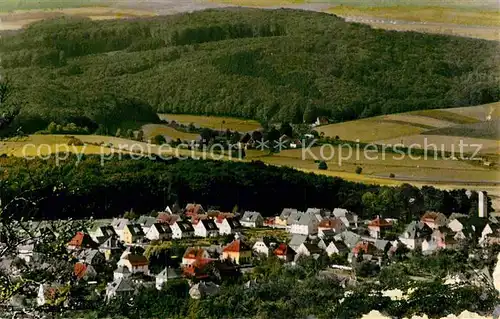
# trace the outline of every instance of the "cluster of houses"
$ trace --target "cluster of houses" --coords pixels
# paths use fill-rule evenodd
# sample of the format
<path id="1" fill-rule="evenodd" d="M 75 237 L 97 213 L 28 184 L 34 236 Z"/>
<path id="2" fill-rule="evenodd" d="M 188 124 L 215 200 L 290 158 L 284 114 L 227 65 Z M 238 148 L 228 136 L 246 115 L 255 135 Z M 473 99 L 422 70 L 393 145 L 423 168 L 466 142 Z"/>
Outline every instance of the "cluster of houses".
<path id="1" fill-rule="evenodd" d="M 441 249 L 455 249 L 463 239 L 473 238 L 483 245 L 500 244 L 500 222 L 494 217 L 489 217 L 482 212 L 478 217 L 454 214 L 448 217 L 440 213 L 428 212 L 406 225 L 400 225 L 397 220 L 378 217 L 371 220 L 360 220 L 356 214 L 345 209 L 337 208 L 333 210 L 312 208 L 302 211 L 286 207 L 278 216 L 264 219 L 259 212 L 247 211 L 240 215 L 215 211 L 206 211 L 200 204 L 189 204 L 182 209 L 176 205 L 155 216 L 141 216 L 134 220 L 117 218 L 88 232 L 77 232 L 67 245 L 67 249 L 76 257 L 77 261 L 74 266 L 74 274 L 77 278 L 91 282 L 96 281 L 105 264 L 116 266 L 112 278 L 106 288 L 105 297 L 109 299 L 119 295 L 132 294 L 141 287 L 155 287 L 159 289 L 170 280 L 180 278 L 196 278 L 198 283 L 191 286 L 190 296 L 197 299 L 218 292 L 219 287 L 212 281 L 213 277 L 231 277 L 252 269 L 251 259 L 258 256 L 274 256 L 293 265 L 302 256 L 338 255 L 346 258 L 349 263 L 361 259 L 365 261 L 381 264 L 401 247 L 429 254 Z M 174 240 L 189 242 L 191 238 L 208 238 L 231 234 L 235 238 L 226 245 L 195 246 L 186 248 L 178 266 L 174 267 L 166 261 L 160 273 L 152 274 L 149 260 L 144 253 L 148 245 Z M 245 241 L 245 228 L 257 228 L 264 227 L 287 230 L 290 240 L 283 242 L 271 237 L 260 238 L 251 243 Z M 19 246 L 18 257 L 27 262 L 32 262 L 35 256 L 34 245 Z M 38 305 L 44 305 L 47 301 L 47 292 L 51 285 L 40 285 Z"/>
<path id="2" fill-rule="evenodd" d="M 410 250 L 417 250 L 425 254 L 430 254 L 440 249 L 457 249 L 463 240 L 474 239 L 481 245 L 491 245 L 500 243 L 500 221 L 492 216 L 487 216 L 481 208 L 478 216 L 471 216 L 459 214 L 452 214 L 448 217 L 442 213 L 430 212 L 423 214 L 419 220 L 415 220 L 405 225 L 400 225 L 396 219 L 382 218 L 378 216 L 371 220 L 359 220 L 357 215 L 344 209 L 338 208 L 331 211 L 325 209 L 309 208 L 304 212 L 285 207 L 279 216 L 266 219 L 264 225 L 271 227 L 287 229 L 291 234 L 291 239 L 286 247 L 289 256 L 295 255 L 295 260 L 299 255 L 313 256 L 325 253 L 329 256 L 346 254 L 349 263 L 362 254 L 363 260 L 371 260 L 380 264 L 381 260 L 394 254 L 400 246 Z M 258 252 L 268 255 L 270 250 L 276 243 L 257 242 L 253 248 Z"/>

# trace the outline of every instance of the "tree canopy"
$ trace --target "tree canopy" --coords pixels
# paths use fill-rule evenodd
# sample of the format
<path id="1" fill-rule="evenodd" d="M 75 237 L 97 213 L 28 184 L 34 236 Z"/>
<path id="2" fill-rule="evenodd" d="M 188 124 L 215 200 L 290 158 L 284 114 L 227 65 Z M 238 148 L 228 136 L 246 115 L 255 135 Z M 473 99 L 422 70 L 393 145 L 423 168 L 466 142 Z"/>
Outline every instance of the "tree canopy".
<path id="1" fill-rule="evenodd" d="M 134 123 L 157 121 L 154 112 L 165 112 L 232 116 L 257 119 L 263 122 L 312 122 L 318 116 L 326 116 L 336 122 L 382 114 L 432 108 L 474 105 L 500 100 L 500 91 L 497 78 L 499 62 L 498 42 L 447 36 L 378 30 L 362 24 L 349 23 L 333 15 L 295 10 L 231 9 L 211 10 L 145 19 L 100 21 L 78 18 L 62 18 L 35 23 L 19 33 L 3 36 L 0 40 L 1 65 L 16 88 L 11 102 L 22 106 L 19 119 L 26 131 L 45 129 L 51 121 L 65 126 L 69 123 L 95 130 L 100 124 L 112 135 L 119 128 L 128 128 Z"/>

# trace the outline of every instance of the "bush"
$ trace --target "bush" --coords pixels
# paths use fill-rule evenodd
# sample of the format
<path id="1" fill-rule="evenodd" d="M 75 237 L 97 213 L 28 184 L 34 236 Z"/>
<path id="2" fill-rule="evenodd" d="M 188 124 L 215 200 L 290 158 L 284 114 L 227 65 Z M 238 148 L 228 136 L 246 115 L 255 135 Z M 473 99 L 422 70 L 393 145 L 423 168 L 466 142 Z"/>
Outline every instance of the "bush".
<path id="1" fill-rule="evenodd" d="M 325 161 L 321 161 L 318 165 L 318 169 L 323 170 L 327 170 L 328 168 L 328 167 Z"/>
<path id="2" fill-rule="evenodd" d="M 395 174 L 391 173 L 390 173 L 389 177 L 391 178 L 395 178 Z"/>
<path id="3" fill-rule="evenodd" d="M 357 174 L 361 174 L 362 172 L 362 167 L 358 166 L 357 168 L 356 166 L 355 173 Z"/>
<path id="4" fill-rule="evenodd" d="M 154 144 L 161 145 L 166 144 L 166 140 L 164 136 L 162 135 L 157 135 L 153 137 L 152 142 Z"/>
<path id="5" fill-rule="evenodd" d="M 80 139 L 73 137 L 72 137 L 68 140 L 67 144 L 70 145 L 78 146 L 82 146 L 84 145 L 83 141 L 80 140 Z"/>

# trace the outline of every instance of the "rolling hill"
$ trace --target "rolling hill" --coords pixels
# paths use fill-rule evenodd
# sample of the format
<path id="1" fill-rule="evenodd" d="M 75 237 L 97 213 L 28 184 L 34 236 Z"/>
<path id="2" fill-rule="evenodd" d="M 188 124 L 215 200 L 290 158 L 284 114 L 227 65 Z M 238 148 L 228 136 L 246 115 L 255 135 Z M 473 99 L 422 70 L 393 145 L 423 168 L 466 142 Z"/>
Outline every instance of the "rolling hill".
<path id="1" fill-rule="evenodd" d="M 71 122 L 110 134 L 116 130 L 158 121 L 155 113 L 166 113 L 228 116 L 258 120 L 263 123 L 281 121 L 298 123 L 311 121 L 321 114 L 339 122 L 379 115 L 434 108 L 473 105 L 500 100 L 500 90 L 495 76 L 499 70 L 498 43 L 488 41 L 405 32 L 375 30 L 365 25 L 347 22 L 333 15 L 295 10 L 268 10 L 232 8 L 153 18 L 101 21 L 79 18 L 62 18 L 35 23 L 19 33 L 2 37 L 0 41 L 1 66 L 15 88 L 10 102 L 2 108 L 21 107 L 18 123 L 27 133 L 43 129 L 52 121 L 62 125 Z M 406 134 L 418 134 L 426 128 L 413 126 Z M 396 131 L 400 123 L 393 122 Z"/>
<path id="2" fill-rule="evenodd" d="M 331 137 L 339 136 L 340 139 L 353 141 L 370 142 L 378 144 L 394 144 L 401 143 L 407 146 L 414 144 L 422 146 L 432 144 L 442 146 L 447 151 L 458 150 L 460 142 L 470 145 L 464 148 L 467 152 L 473 152 L 477 148 L 471 145 L 481 145 L 481 154 L 500 154 L 500 135 L 499 131 L 500 111 L 500 103 L 489 104 L 471 107 L 414 111 L 412 112 L 373 117 L 359 120 L 321 126 L 316 128 L 317 131 Z"/>

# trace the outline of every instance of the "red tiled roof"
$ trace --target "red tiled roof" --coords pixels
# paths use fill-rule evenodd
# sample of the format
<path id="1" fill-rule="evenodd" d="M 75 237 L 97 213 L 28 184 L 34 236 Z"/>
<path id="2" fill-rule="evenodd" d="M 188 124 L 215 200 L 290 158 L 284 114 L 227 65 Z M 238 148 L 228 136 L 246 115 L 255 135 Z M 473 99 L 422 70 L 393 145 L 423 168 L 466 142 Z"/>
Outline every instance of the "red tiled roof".
<path id="1" fill-rule="evenodd" d="M 190 259 L 200 259 L 202 258 L 205 251 L 203 248 L 191 248 L 187 250 L 183 256 L 183 258 Z"/>
<path id="2" fill-rule="evenodd" d="M 74 246 L 80 248 L 95 248 L 99 245 L 93 241 L 91 237 L 87 234 L 82 232 L 77 232 L 76 234 L 71 240 L 68 244 L 68 246 Z"/>
<path id="3" fill-rule="evenodd" d="M 336 228 L 340 228 L 343 223 L 340 219 L 334 218 L 330 218 L 332 219 L 325 219 L 320 222 L 318 226 L 320 228 L 327 228 L 331 229 Z"/>
<path id="4" fill-rule="evenodd" d="M 360 242 L 354 246 L 352 250 L 353 254 L 357 254 L 361 251 L 366 254 L 371 254 L 378 250 L 377 249 L 371 242 L 369 242 L 363 241 L 365 242 Z"/>
<path id="5" fill-rule="evenodd" d="M 392 226 L 392 222 L 385 220 L 387 219 L 382 219 L 378 217 L 377 218 L 371 221 L 368 226 L 375 227 L 388 227 Z"/>
<path id="6" fill-rule="evenodd" d="M 87 270 L 87 266 L 83 263 L 78 262 L 80 263 L 76 263 L 74 267 L 74 275 L 79 279 L 83 278 L 84 277 Z"/>
<path id="7" fill-rule="evenodd" d="M 294 254 L 294 251 L 286 244 L 285 243 L 281 243 L 274 251 L 274 254 L 278 256 L 286 256 L 290 254 Z"/>
<path id="8" fill-rule="evenodd" d="M 240 240 L 234 240 L 234 241 L 224 248 L 223 252 L 234 252 L 251 251 L 251 248 L 246 244 Z"/>
<path id="9" fill-rule="evenodd" d="M 422 216 L 421 220 L 424 221 L 435 221 L 439 216 L 439 214 L 435 212 L 427 212 Z"/>
<path id="10" fill-rule="evenodd" d="M 264 225 L 274 225 L 275 223 L 275 218 L 273 217 L 268 217 L 270 218 L 266 218 L 264 221 Z"/>

